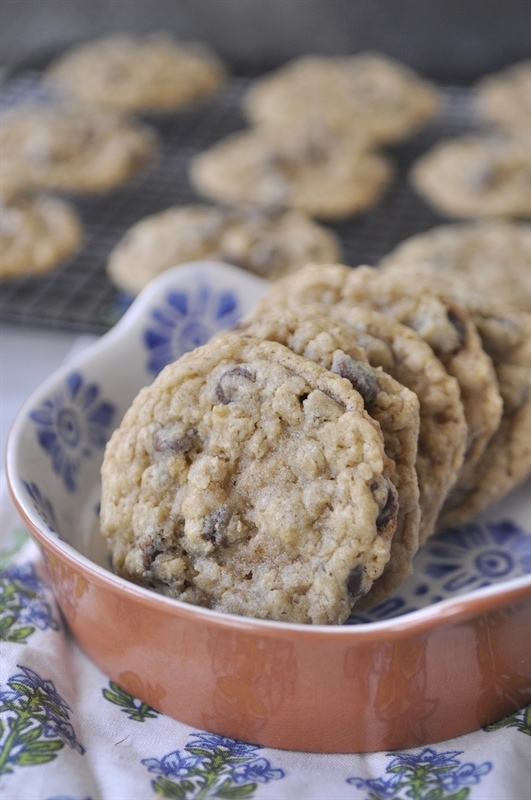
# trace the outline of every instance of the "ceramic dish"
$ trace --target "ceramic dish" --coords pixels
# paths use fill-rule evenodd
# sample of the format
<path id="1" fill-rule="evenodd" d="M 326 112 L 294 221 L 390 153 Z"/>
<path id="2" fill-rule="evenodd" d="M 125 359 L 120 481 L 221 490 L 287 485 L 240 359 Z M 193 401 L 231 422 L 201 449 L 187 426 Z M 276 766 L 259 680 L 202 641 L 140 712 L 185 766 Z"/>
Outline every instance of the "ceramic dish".
<path id="1" fill-rule="evenodd" d="M 28 399 L 13 425 L 8 442 L 7 469 L 11 494 L 22 518 L 41 548 L 58 602 L 72 632 L 82 649 L 110 678 L 157 709 L 199 729 L 272 747 L 321 752 L 358 752 L 403 748 L 443 740 L 475 729 L 515 711 L 531 699 L 531 638 L 528 634 L 531 608 L 531 528 L 527 485 L 469 526 L 445 532 L 431 540 L 417 557 L 414 575 L 394 596 L 369 614 L 353 615 L 349 625 L 332 627 L 289 624 L 226 615 L 165 598 L 113 575 L 98 528 L 99 472 L 105 442 L 136 394 L 166 364 L 247 312 L 267 287 L 263 281 L 236 268 L 208 261 L 173 269 L 154 281 L 135 301 L 120 324 L 54 374 Z"/>

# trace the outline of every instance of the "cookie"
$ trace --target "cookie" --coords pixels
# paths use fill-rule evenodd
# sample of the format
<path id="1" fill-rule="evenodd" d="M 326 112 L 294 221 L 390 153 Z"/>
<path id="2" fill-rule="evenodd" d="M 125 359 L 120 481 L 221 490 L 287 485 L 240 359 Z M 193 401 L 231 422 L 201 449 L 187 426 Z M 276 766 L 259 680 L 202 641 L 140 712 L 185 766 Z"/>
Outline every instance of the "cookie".
<path id="1" fill-rule="evenodd" d="M 531 314 L 520 311 L 491 296 L 474 291 L 463 281 L 457 281 L 452 277 L 435 271 L 427 265 L 413 265 L 399 268 L 402 275 L 406 269 L 416 285 L 425 284 L 467 309 L 481 339 L 484 350 L 492 360 L 503 404 L 503 411 L 499 426 L 489 441 L 482 457 L 468 480 L 463 482 L 449 495 L 440 518 L 439 527 L 447 527 L 465 522 L 494 503 L 525 480 L 531 471 Z"/>
<path id="2" fill-rule="evenodd" d="M 5 112 L 0 129 L 0 146 L 2 153 L 1 193 L 6 197 L 28 189 L 52 189 L 76 193 L 104 192 L 123 184 L 139 171 L 155 154 L 156 140 L 152 130 L 147 126 L 107 113 L 84 110 L 78 107 L 62 105 L 27 105 L 15 107 Z"/>
<path id="3" fill-rule="evenodd" d="M 385 454 L 381 429 L 365 412 L 361 395 L 344 379 L 279 344 L 228 333 L 187 354 L 166 367 L 149 386 L 141 390 L 107 445 L 102 470 L 101 529 L 111 548 L 114 568 L 120 575 L 177 599 L 230 613 L 291 622 L 337 624 L 346 620 L 357 599 L 368 591 L 387 564 L 398 511 L 396 491 L 391 480 L 393 465 Z"/>
<path id="4" fill-rule="evenodd" d="M 142 35 L 118 34 L 74 46 L 50 65 L 44 74 L 44 80 L 54 88 L 82 103 L 118 112 L 167 112 L 182 109 L 205 99 L 221 88 L 226 79 L 226 70 L 220 60 L 207 45 L 200 43 L 182 43 L 177 41 L 166 31 Z"/>
<path id="5" fill-rule="evenodd" d="M 9 201 L 0 201 L 0 279 L 13 278 L 43 273 L 52 269 L 77 250 L 82 240 L 82 225 L 77 214 L 70 205 L 58 199 L 44 196 L 38 196 Z"/>
<path id="6" fill-rule="evenodd" d="M 407 137 L 434 118 L 439 107 L 439 92 L 432 83 L 422 78 L 406 65 L 377 52 L 366 52 L 353 56 L 334 57 L 308 56 L 297 58 L 270 74 L 256 80 L 244 97 L 243 107 L 247 120 L 252 124 L 273 132 L 294 131 L 300 137 L 313 130 L 330 133 L 350 133 L 363 131 L 371 141 L 381 143 L 394 142 Z"/>
<path id="7" fill-rule="evenodd" d="M 275 341 L 288 347 L 295 352 L 346 378 L 362 396 L 366 412 L 380 424 L 384 440 L 385 452 L 396 464 L 392 479 L 397 491 L 399 507 L 396 530 L 392 541 L 390 558 L 382 574 L 375 582 L 371 590 L 357 603 L 358 607 L 367 607 L 383 601 L 412 572 L 412 560 L 419 547 L 420 508 L 416 463 L 419 428 L 419 402 L 416 394 L 397 382 L 380 367 L 372 367 L 364 350 L 356 344 L 355 336 L 347 326 L 327 316 L 321 316 L 312 309 L 307 312 L 302 307 L 296 310 L 284 309 L 258 318 L 250 314 L 237 328 L 245 335 L 250 335 L 261 340 Z"/>
<path id="8" fill-rule="evenodd" d="M 328 219 L 344 218 L 361 213 L 377 203 L 393 178 L 393 169 L 388 157 L 366 150 L 358 141 L 323 139 L 318 147 L 299 146 L 291 141 L 275 145 L 259 132 L 246 130 L 231 135 L 191 159 L 189 176 L 192 184 L 199 194 L 216 202 L 234 204 L 253 204 L 263 207 L 295 209 L 319 218 Z"/>
<path id="9" fill-rule="evenodd" d="M 468 430 L 466 453 L 458 474 L 456 486 L 463 487 L 469 483 L 490 439 L 499 426 L 502 412 L 502 400 L 492 360 L 484 350 L 480 336 L 466 309 L 444 297 L 426 282 L 418 281 L 401 272 L 400 268 L 381 270 L 369 267 L 348 268 L 342 265 L 315 265 L 306 268 L 297 274 L 274 285 L 262 303 L 280 303 L 323 302 L 331 306 L 339 302 L 377 310 L 414 329 L 427 342 L 446 369 L 458 382 Z"/>
<path id="10" fill-rule="evenodd" d="M 468 135 L 459 138 L 442 140 L 418 159 L 411 169 L 410 178 L 415 189 L 428 203 L 443 214 L 452 217 L 506 217 L 531 218 L 531 149 L 525 144 L 512 139 Z"/>
<path id="11" fill-rule="evenodd" d="M 309 261 L 325 263 L 341 254 L 340 240 L 333 232 L 319 225 L 302 213 L 293 211 L 279 213 L 272 210 L 252 208 L 226 208 L 195 204 L 188 206 L 176 206 L 142 219 L 130 228 L 110 253 L 107 265 L 108 275 L 116 286 L 129 293 L 136 294 L 158 275 L 173 266 L 195 260 L 213 258 L 242 267 L 269 280 L 274 280 L 295 271 Z"/>
<path id="12" fill-rule="evenodd" d="M 531 224 L 511 220 L 493 219 L 441 225 L 404 240 L 380 262 L 379 266 L 385 267 L 393 264 L 412 265 L 424 263 L 430 265 L 439 272 L 463 278 L 471 289 L 511 303 L 528 312 L 531 308 Z"/>
<path id="13" fill-rule="evenodd" d="M 482 120 L 497 129 L 511 136 L 517 137 L 529 146 L 531 131 L 531 60 L 522 60 L 496 73 L 490 74 L 479 80 L 473 88 L 473 101 L 477 112 Z"/>

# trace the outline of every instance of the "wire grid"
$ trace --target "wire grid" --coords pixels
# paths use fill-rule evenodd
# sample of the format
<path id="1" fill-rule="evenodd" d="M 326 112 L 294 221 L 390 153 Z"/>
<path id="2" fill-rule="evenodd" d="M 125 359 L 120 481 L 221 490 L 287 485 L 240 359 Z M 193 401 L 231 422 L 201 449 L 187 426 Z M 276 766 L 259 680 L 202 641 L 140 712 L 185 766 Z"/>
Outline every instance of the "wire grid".
<path id="1" fill-rule="evenodd" d="M 198 108 L 176 114 L 143 118 L 158 132 L 159 150 L 156 159 L 124 187 L 102 195 L 67 197 L 80 215 L 85 231 L 81 249 L 57 269 L 38 277 L 17 278 L 2 282 L 0 293 L 0 321 L 92 333 L 103 333 L 115 324 L 133 300 L 114 287 L 106 275 L 106 263 L 110 251 L 132 225 L 143 217 L 171 206 L 205 201 L 195 193 L 188 179 L 188 165 L 191 157 L 233 132 L 247 126 L 241 112 L 241 98 L 253 78 L 233 77 L 223 91 Z M 378 205 L 364 214 L 340 222 L 327 224 L 339 237 L 343 245 L 344 263 L 353 267 L 363 264 L 374 264 L 404 238 L 448 220 L 441 217 L 419 197 L 408 183 L 407 174 L 413 161 L 442 137 L 461 135 L 475 126 L 467 87 L 443 87 L 444 103 L 438 121 L 406 143 L 388 149 L 396 170 L 395 180 Z M 0 97 L 0 109 L 17 104 L 45 100 L 39 71 L 29 70 L 16 75 L 3 85 Z"/>

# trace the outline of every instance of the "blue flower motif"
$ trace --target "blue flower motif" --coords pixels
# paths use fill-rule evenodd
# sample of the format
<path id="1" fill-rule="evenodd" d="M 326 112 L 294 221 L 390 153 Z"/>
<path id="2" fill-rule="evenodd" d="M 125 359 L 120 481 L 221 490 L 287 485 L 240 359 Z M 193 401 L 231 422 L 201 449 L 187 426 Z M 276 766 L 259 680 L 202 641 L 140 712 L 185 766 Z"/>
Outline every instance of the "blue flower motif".
<path id="1" fill-rule="evenodd" d="M 346 782 L 361 790 L 365 789 L 369 789 L 375 798 L 396 798 L 396 786 L 402 781 L 401 775 L 397 773 L 385 778 L 364 779 L 357 777 L 349 778 Z"/>
<path id="2" fill-rule="evenodd" d="M 199 283 L 191 290 L 175 290 L 168 292 L 163 305 L 154 309 L 151 314 L 153 324 L 144 332 L 144 341 L 148 351 L 147 369 L 155 375 L 165 366 L 178 358 L 185 353 L 205 343 L 214 333 L 233 326 L 241 314 L 239 303 L 236 294 L 230 290 L 216 291 L 204 283 Z"/>
<path id="3" fill-rule="evenodd" d="M 477 767 L 475 764 L 469 763 L 463 764 L 455 771 L 443 777 L 442 782 L 446 790 L 453 792 L 459 789 L 461 786 L 474 785 L 478 784 L 483 776 L 490 772 L 492 766 L 489 762 L 485 762 Z"/>
<path id="4" fill-rule="evenodd" d="M 213 750 L 221 748 L 227 751 L 233 756 L 237 758 L 246 758 L 254 754 L 257 750 L 262 749 L 261 746 L 247 743 L 219 735 L 206 733 L 195 733 L 190 736 L 191 740 L 185 749 L 198 748 L 203 748 L 207 750 Z"/>
<path id="5" fill-rule="evenodd" d="M 442 590 L 449 594 L 480 588 L 513 577 L 531 572 L 531 536 L 523 531 L 511 521 L 483 524 L 471 523 L 460 528 L 446 530 L 426 544 L 427 563 L 426 568 L 426 576 L 442 581 Z"/>
<path id="6" fill-rule="evenodd" d="M 360 624 L 397 617 L 457 595 L 531 573 L 531 535 L 509 520 L 496 522 L 472 523 L 440 532 L 426 543 L 417 555 L 413 575 L 403 583 L 399 590 L 380 604 L 366 611 L 353 610 L 347 624 Z"/>
<path id="7" fill-rule="evenodd" d="M 51 532 L 57 532 L 57 524 L 53 507 L 51 501 L 44 496 L 38 486 L 32 482 L 23 481 L 25 488 L 32 500 L 34 506 L 43 521 Z"/>
<path id="8" fill-rule="evenodd" d="M 50 629 L 59 630 L 59 625 L 53 616 L 51 607 L 40 595 L 47 591 L 47 587 L 39 578 L 32 563 L 21 565 L 9 565 L 0 575 L 0 615 L 5 615 L 13 621 L 3 633 L 6 639 L 16 640 L 22 642 L 33 632 L 32 628 L 23 630 L 26 624 L 42 630 Z"/>
<path id="9" fill-rule="evenodd" d="M 86 383 L 80 373 L 74 372 L 68 376 L 62 389 L 58 390 L 55 396 L 44 401 L 40 407 L 32 411 L 29 416 L 36 424 L 36 434 L 39 443 L 51 460 L 53 470 L 63 481 L 66 488 L 70 491 L 75 492 L 78 471 L 83 460 L 90 457 L 95 448 L 103 448 L 107 440 L 110 426 L 115 412 L 115 406 L 99 398 L 100 390 L 96 384 Z"/>
<path id="10" fill-rule="evenodd" d="M 489 761 L 477 766 L 471 763 L 461 764 L 458 757 L 462 755 L 461 751 L 438 752 L 430 747 L 425 747 L 420 753 L 404 752 L 386 754 L 392 758 L 387 767 L 385 777 L 366 779 L 358 777 L 348 778 L 346 782 L 361 790 L 366 789 L 370 792 L 370 797 L 374 800 L 400 800 L 410 797 L 431 797 L 443 800 L 458 797 L 464 800 L 468 796 L 469 790 L 463 787 L 478 784 L 483 776 L 492 770 L 492 765 Z"/>
<path id="11" fill-rule="evenodd" d="M 388 753 L 388 756 L 395 755 L 396 757 L 388 764 L 388 770 L 391 771 L 403 772 L 420 765 L 434 767 L 458 767 L 460 762 L 457 757 L 462 751 L 450 751 L 439 753 L 430 747 L 426 747 L 419 753 L 400 753 L 396 754 Z"/>
<path id="12" fill-rule="evenodd" d="M 2 725 L 1 732 L 10 731 L 9 736 L 0 748 L 1 759 L 0 772 L 12 772 L 15 767 L 47 762 L 56 758 L 57 752 L 66 744 L 81 754 L 85 752 L 84 747 L 77 741 L 74 729 L 69 721 L 70 708 L 57 691 L 52 681 L 41 678 L 35 671 L 19 664 L 20 672 L 10 677 L 7 682 L 9 689 L 0 692 L 0 711 L 10 715 L 7 726 Z M 48 746 L 45 740 L 50 740 Z"/>
<path id="13" fill-rule="evenodd" d="M 153 790 L 165 796 L 178 797 L 184 799 L 215 797 L 249 797 L 259 783 L 282 779 L 286 775 L 282 769 L 274 769 L 266 758 L 256 757 L 256 751 L 262 747 L 215 734 L 203 733 L 194 733 L 183 751 L 173 751 L 160 759 L 154 758 L 144 759 L 141 763 L 145 765 L 149 771 L 158 775 L 159 779 L 152 782 Z"/>
<path id="14" fill-rule="evenodd" d="M 43 588 L 44 584 L 36 573 L 35 566 L 31 563 L 17 565 L 17 564 L 10 565 L 1 573 L 1 577 L 8 580 L 22 584 L 27 589 L 33 592 L 37 592 Z"/>
<path id="15" fill-rule="evenodd" d="M 140 762 L 148 767 L 148 771 L 161 775 L 168 778 L 172 777 L 179 778 L 185 777 L 191 773 L 189 772 L 202 762 L 200 757 L 182 753 L 181 751 L 175 750 L 162 757 L 160 760 L 155 758 L 144 759 Z"/>
<path id="16" fill-rule="evenodd" d="M 281 769 L 276 769 L 272 768 L 270 762 L 266 759 L 261 757 L 235 767 L 231 772 L 231 776 L 236 784 L 243 784 L 249 781 L 261 783 L 267 783 L 272 780 L 276 780 L 284 777 L 285 772 Z"/>

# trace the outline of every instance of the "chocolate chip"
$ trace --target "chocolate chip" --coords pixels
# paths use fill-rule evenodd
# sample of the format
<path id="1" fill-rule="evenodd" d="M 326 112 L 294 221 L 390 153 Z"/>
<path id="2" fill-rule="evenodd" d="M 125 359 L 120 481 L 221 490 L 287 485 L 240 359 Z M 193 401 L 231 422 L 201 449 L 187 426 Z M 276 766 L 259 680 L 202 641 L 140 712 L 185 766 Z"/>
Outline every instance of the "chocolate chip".
<path id="1" fill-rule="evenodd" d="M 347 379 L 363 398 L 365 405 L 370 405 L 379 393 L 379 386 L 373 374 L 370 366 L 352 358 L 343 352 L 342 354 L 335 354 L 332 365 L 332 371 Z"/>
<path id="2" fill-rule="evenodd" d="M 155 453 L 166 454 L 176 454 L 189 452 L 193 447 L 196 436 L 195 430 L 186 431 L 183 436 L 181 426 L 169 426 L 158 430 L 154 437 L 153 444 Z"/>
<path id="3" fill-rule="evenodd" d="M 222 374 L 216 387 L 215 392 L 216 398 L 219 403 L 226 405 L 232 402 L 244 382 L 249 381 L 254 382 L 254 377 L 250 371 L 242 366 L 236 366 Z"/>
<path id="4" fill-rule="evenodd" d="M 204 519 L 202 537 L 216 546 L 226 546 L 229 544 L 227 535 L 230 522 L 232 518 L 232 514 L 230 510 L 227 506 L 222 506 L 214 512 Z"/>
<path id="5" fill-rule="evenodd" d="M 466 343 L 467 337 L 466 325 L 461 317 L 458 313 L 451 309 L 448 309 L 447 316 L 448 320 L 457 332 L 459 344 L 457 349 L 460 349 L 464 347 Z"/>
<path id="6" fill-rule="evenodd" d="M 350 572 L 346 584 L 348 593 L 352 600 L 357 600 L 366 593 L 364 589 L 365 570 L 362 564 L 357 564 Z"/>
<path id="7" fill-rule="evenodd" d="M 160 542 L 155 541 L 152 537 L 150 537 L 140 544 L 140 548 L 142 552 L 142 565 L 145 570 L 149 570 L 155 558 L 163 552 Z"/>
<path id="8" fill-rule="evenodd" d="M 392 486 L 388 483 L 387 490 L 387 495 L 385 501 L 381 506 L 376 521 L 377 530 L 381 531 L 387 527 L 389 523 L 394 521 L 398 510 L 398 504 L 396 492 Z"/>

